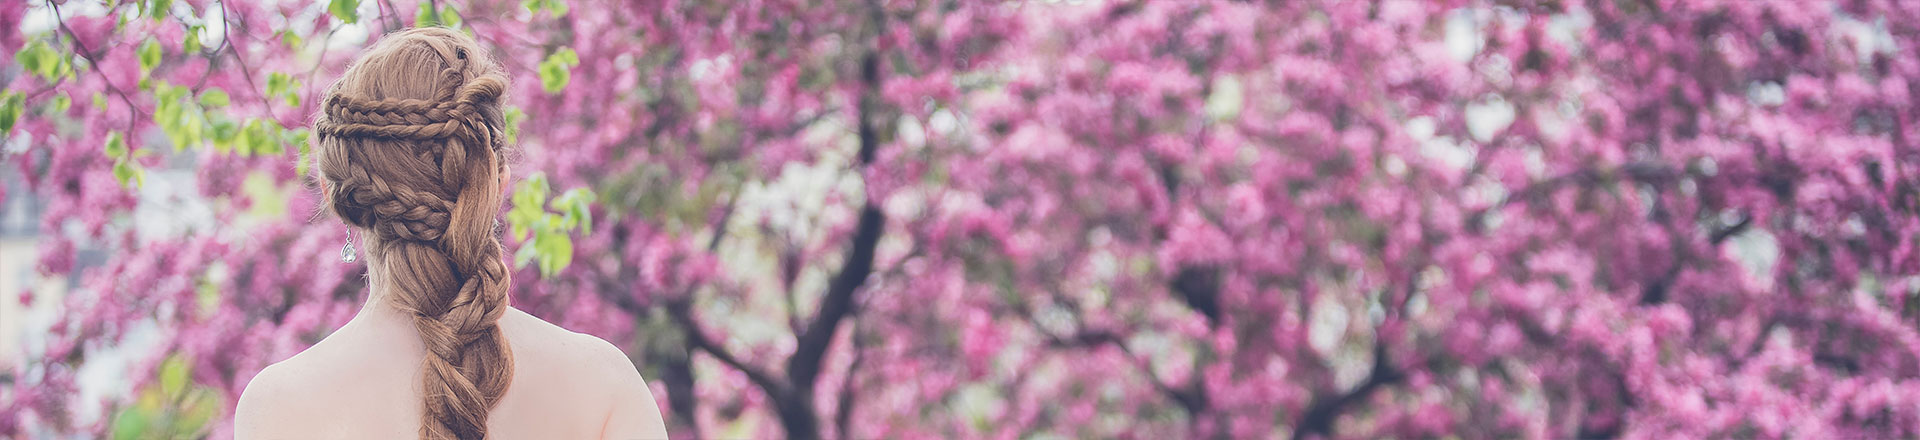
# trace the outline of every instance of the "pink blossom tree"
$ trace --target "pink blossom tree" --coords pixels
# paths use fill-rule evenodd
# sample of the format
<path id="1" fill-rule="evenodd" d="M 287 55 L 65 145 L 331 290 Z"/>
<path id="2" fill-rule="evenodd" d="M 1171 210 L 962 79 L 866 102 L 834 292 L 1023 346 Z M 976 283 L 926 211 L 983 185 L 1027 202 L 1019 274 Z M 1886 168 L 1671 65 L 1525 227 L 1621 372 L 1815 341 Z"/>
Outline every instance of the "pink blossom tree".
<path id="1" fill-rule="evenodd" d="M 1920 5 L 1893 1 L 1401 1 L 1022 3 L 951 1 L 650 1 L 616 4 L 538 0 L 463 3 L 333 0 L 327 4 L 152 0 L 112 3 L 0 1 L 0 45 L 14 60 L 0 71 L 0 157 L 26 185 L 0 193 L 42 202 L 40 273 L 75 279 L 46 338 L 0 382 L 0 436 L 181 434 L 223 437 L 233 400 L 256 371 L 313 343 L 353 314 L 366 294 L 360 266 L 337 262 L 345 228 L 315 213 L 302 150 L 318 93 L 365 42 L 404 25 L 446 25 L 475 32 L 514 75 L 520 182 L 507 215 L 521 273 L 513 304 L 562 325 L 617 341 L 638 361 L 678 436 L 824 438 L 1064 437 L 1871 438 L 1920 436 L 1920 215 L 1916 111 Z M 77 397 L 76 373 L 103 352 L 135 349 L 143 356 L 133 387 L 99 402 Z M 149 221 L 181 207 L 204 206 L 203 221 Z M 139 331 L 162 335 L 152 348 L 126 345 Z"/>

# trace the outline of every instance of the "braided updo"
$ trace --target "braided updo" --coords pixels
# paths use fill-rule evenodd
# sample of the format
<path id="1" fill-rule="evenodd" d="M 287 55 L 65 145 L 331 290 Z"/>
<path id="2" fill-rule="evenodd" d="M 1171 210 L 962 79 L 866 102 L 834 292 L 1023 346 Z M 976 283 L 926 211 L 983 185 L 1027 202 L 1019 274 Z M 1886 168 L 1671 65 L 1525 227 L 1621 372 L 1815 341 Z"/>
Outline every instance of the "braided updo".
<path id="1" fill-rule="evenodd" d="M 510 350 L 497 323 L 508 306 L 509 272 L 502 259 L 502 247 L 493 230 L 503 196 L 499 174 L 505 172 L 503 120 L 500 101 L 507 81 L 476 41 L 463 33 L 442 28 L 420 28 L 389 35 L 364 54 L 328 91 L 316 126 L 319 170 L 326 182 L 326 207 L 361 233 L 395 307 L 410 315 L 427 351 L 422 371 L 423 411 L 421 437 L 431 439 L 484 439 L 488 414 L 509 387 L 513 366 Z"/>

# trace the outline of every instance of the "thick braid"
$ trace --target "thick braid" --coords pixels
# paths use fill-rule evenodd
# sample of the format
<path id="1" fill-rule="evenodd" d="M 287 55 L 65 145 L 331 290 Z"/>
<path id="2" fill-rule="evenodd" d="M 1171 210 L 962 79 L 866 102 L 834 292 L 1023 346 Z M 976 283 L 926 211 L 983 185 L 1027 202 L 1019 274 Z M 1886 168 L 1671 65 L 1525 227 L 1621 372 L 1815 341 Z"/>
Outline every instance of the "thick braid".
<path id="1" fill-rule="evenodd" d="M 324 134 L 335 136 L 422 140 L 443 139 L 455 136 L 466 136 L 485 131 L 478 119 L 480 115 L 479 106 L 489 104 L 503 92 L 504 82 L 496 77 L 479 77 L 455 89 L 449 88 L 450 101 L 432 102 L 412 99 L 394 100 L 360 100 L 338 95 L 328 97 L 324 107 L 326 116 L 316 128 Z M 460 76 L 456 69 L 446 69 L 446 76 Z"/>
<path id="2" fill-rule="evenodd" d="M 508 306 L 507 290 L 511 281 L 493 225 L 503 197 L 496 174 L 503 171 L 500 101 L 506 80 L 482 58 L 479 47 L 466 35 L 436 28 L 410 30 L 387 38 L 367 54 L 331 89 L 315 126 L 320 146 L 320 170 L 330 184 L 329 205 L 343 220 L 367 231 L 374 262 L 381 265 L 396 307 L 410 314 L 426 350 L 422 370 L 423 418 L 420 436 L 431 439 L 484 439 L 487 417 L 510 384 L 513 369 L 511 351 L 498 324 Z M 395 66 L 423 66 L 402 70 Z"/>

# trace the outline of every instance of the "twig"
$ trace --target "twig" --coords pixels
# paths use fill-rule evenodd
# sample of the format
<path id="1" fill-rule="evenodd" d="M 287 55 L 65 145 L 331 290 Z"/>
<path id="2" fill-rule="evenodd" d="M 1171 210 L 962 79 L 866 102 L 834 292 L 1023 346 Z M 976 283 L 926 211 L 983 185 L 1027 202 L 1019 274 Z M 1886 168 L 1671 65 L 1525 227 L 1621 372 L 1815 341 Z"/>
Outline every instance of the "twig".
<path id="1" fill-rule="evenodd" d="M 228 51 L 233 57 L 243 72 L 242 76 L 246 81 L 250 89 L 262 103 L 264 112 L 278 124 L 279 119 L 273 111 L 273 107 L 264 90 L 259 87 L 252 77 L 255 71 L 248 66 L 244 58 L 237 49 L 230 44 L 231 40 L 235 37 L 235 27 L 225 1 L 221 1 L 222 20 L 227 30 L 224 38 L 223 45 L 229 46 Z M 249 27 L 243 19 L 240 23 L 241 30 Z"/>
<path id="2" fill-rule="evenodd" d="M 331 38 L 342 28 L 337 24 L 331 26 L 329 31 L 323 39 L 322 43 L 313 66 L 305 76 L 307 83 L 304 88 L 306 94 L 311 95 L 315 81 L 313 81 L 318 71 L 324 64 L 330 45 Z"/>
<path id="3" fill-rule="evenodd" d="M 63 14 L 59 10 L 59 3 L 49 1 L 49 5 L 52 9 L 58 26 L 72 41 L 78 55 L 87 60 L 89 70 L 93 71 L 101 78 L 107 89 L 119 97 L 128 108 L 129 116 L 127 134 L 132 135 L 137 127 L 137 122 L 144 113 L 138 109 L 126 92 L 115 85 L 99 68 L 99 64 L 77 34 L 64 20 Z"/>

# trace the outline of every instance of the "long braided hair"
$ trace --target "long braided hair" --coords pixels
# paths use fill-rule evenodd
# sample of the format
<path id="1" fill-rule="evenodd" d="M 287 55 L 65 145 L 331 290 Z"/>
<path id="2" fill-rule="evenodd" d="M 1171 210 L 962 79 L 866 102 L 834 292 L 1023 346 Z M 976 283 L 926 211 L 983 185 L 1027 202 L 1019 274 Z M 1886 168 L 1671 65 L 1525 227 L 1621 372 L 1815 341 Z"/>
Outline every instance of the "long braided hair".
<path id="1" fill-rule="evenodd" d="M 346 223 L 360 230 L 382 282 L 396 307 L 410 315 L 427 352 L 422 370 L 423 415 L 421 437 L 429 439 L 484 439 L 488 414 L 509 387 L 513 366 L 510 350 L 497 323 L 506 309 L 510 278 L 494 228 L 503 197 L 499 174 L 505 171 L 503 120 L 500 101 L 507 83 L 500 70 L 470 36 L 443 28 L 420 28 L 389 35 L 368 51 L 329 89 L 316 124 L 319 170 L 327 184 L 325 205 Z"/>

